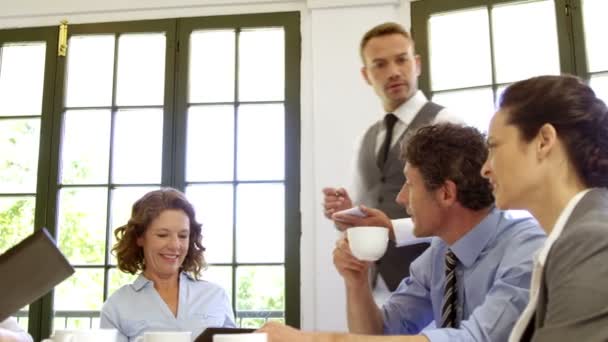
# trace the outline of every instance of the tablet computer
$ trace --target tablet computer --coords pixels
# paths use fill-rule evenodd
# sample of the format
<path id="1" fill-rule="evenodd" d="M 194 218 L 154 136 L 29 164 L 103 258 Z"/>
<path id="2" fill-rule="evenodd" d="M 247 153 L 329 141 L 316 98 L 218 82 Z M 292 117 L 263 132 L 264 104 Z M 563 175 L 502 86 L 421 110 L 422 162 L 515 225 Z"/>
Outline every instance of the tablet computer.
<path id="1" fill-rule="evenodd" d="M 44 227 L 23 240 L 0 255 L 0 273 L 2 277 L 0 284 L 0 321 L 4 320 L 25 306 L 33 302 L 47 293 L 55 286 L 73 274 L 74 270 L 67 260 L 57 247 L 53 239 Z"/>
<path id="2" fill-rule="evenodd" d="M 211 327 L 204 330 L 193 342 L 213 342 L 213 336 L 216 334 L 230 334 L 249 333 L 253 333 L 257 329 L 243 328 L 231 328 L 215 327 Z"/>

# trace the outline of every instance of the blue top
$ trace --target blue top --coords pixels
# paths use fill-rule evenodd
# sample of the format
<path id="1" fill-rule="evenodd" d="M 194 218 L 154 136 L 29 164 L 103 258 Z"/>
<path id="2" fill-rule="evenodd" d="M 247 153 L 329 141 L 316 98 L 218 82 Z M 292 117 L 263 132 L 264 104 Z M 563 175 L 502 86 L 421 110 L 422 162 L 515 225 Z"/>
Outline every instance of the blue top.
<path id="1" fill-rule="evenodd" d="M 191 331 L 193 341 L 206 327 L 235 327 L 233 312 L 226 292 L 219 286 L 207 281 L 196 280 L 183 272 L 180 274 L 179 291 L 179 300 L 177 318 L 173 314 L 154 287 L 153 282 L 140 274 L 133 284 L 123 286 L 110 296 L 104 304 L 101 313 L 100 328 L 113 328 L 118 330 L 118 342 L 134 341 L 136 337 L 148 331 Z"/>
<path id="2" fill-rule="evenodd" d="M 546 236 L 535 220 L 528 218 L 513 219 L 508 213 L 494 209 L 473 229 L 450 247 L 438 238 L 434 238 L 429 248 L 410 265 L 410 276 L 402 281 L 399 287 L 382 308 L 385 334 L 424 334 L 431 342 L 444 341 L 506 341 L 516 321 L 528 302 L 529 291 L 534 253 L 542 247 Z M 436 328 L 432 322 L 441 322 L 441 311 L 445 273 L 444 259 L 448 246 L 452 249 L 459 261 L 456 267 L 458 302 L 456 314 L 459 328 Z"/>

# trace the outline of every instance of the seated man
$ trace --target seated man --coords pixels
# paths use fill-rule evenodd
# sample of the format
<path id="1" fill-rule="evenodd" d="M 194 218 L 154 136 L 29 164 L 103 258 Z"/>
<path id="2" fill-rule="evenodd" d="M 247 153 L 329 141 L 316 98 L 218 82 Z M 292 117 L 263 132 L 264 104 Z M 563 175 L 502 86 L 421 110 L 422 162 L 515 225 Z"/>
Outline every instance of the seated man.
<path id="1" fill-rule="evenodd" d="M 433 236 L 431 246 L 411 265 L 409 277 L 404 279 L 397 290 L 381 309 L 375 305 L 368 279 L 368 264 L 353 258 L 346 240 L 338 241 L 334 254 L 334 262 L 346 285 L 348 324 L 351 333 L 371 335 L 410 335 L 406 336 L 370 336 L 350 334 L 305 333 L 274 323 L 267 324 L 261 330 L 269 333 L 270 341 L 376 341 L 506 341 L 518 316 L 527 304 L 533 253 L 544 243 L 545 235 L 532 218 L 513 219 L 506 213 L 494 208 L 491 185 L 479 174 L 488 153 L 483 136 L 474 128 L 451 124 L 438 124 L 420 129 L 412 138 L 402 154 L 406 162 L 404 173 L 407 179 L 396 200 L 410 213 L 414 227 L 414 234 L 419 237 Z M 378 210 L 367 208 L 368 219 L 377 221 L 377 225 L 390 226 L 390 220 Z"/>
<path id="2" fill-rule="evenodd" d="M 32 342 L 33 340 L 31 336 L 18 325 L 17 321 L 13 318 L 8 318 L 0 323 L 0 342 Z"/>

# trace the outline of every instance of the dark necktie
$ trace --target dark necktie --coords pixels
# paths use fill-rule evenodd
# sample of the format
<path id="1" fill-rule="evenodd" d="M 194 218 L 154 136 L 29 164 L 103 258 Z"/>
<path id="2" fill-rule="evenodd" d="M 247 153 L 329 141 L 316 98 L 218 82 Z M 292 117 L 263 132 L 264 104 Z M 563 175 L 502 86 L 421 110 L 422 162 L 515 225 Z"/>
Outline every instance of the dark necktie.
<path id="1" fill-rule="evenodd" d="M 384 121 L 386 132 L 385 138 L 381 146 L 378 157 L 378 166 L 383 167 L 387 159 L 391 144 L 393 132 L 393 128 L 398 119 L 393 113 L 389 113 L 384 116 Z"/>
<path id="2" fill-rule="evenodd" d="M 457 298 L 456 275 L 455 271 L 458 260 L 454 253 L 449 248 L 445 257 L 445 272 L 444 293 L 442 311 L 442 328 L 457 328 L 456 318 Z"/>

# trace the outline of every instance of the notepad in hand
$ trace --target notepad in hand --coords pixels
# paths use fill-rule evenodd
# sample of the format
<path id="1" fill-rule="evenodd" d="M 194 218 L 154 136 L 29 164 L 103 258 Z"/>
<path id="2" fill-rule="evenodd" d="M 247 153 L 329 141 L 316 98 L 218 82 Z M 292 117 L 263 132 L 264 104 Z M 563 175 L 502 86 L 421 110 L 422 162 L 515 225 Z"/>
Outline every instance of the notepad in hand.
<path id="1" fill-rule="evenodd" d="M 193 342 L 213 342 L 213 336 L 217 334 L 234 334 L 247 333 L 251 333 L 255 331 L 255 329 L 243 328 L 233 328 L 215 327 L 211 327 L 204 330 Z"/>
<path id="2" fill-rule="evenodd" d="M 74 270 L 67 260 L 57 247 L 54 241 L 46 229 L 42 228 L 12 247 L 0 256 L 0 273 L 2 277 L 0 284 L 0 321 L 4 320 L 25 306 L 30 304 L 47 293 L 58 284 L 73 274 Z"/>

